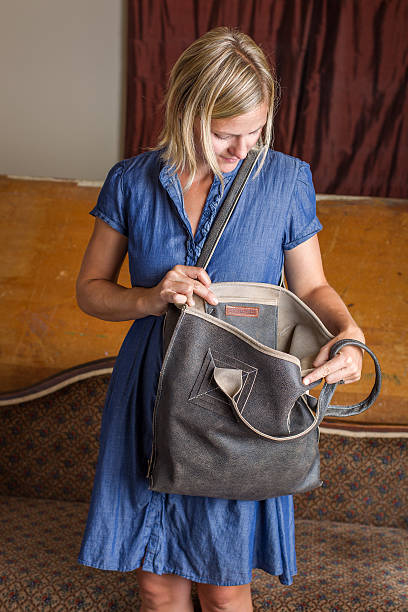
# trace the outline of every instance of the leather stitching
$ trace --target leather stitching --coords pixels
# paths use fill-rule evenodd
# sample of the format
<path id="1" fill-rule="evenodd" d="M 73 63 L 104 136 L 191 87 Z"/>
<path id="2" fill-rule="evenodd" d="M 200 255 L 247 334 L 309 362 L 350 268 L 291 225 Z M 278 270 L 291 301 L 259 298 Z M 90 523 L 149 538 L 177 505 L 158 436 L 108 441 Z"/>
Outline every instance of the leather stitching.
<path id="1" fill-rule="evenodd" d="M 202 406 L 208 403 L 207 398 L 213 403 L 214 402 L 223 404 L 229 406 L 229 401 L 223 397 L 222 391 L 220 390 L 213 377 L 213 371 L 209 374 L 209 370 L 215 367 L 224 367 L 241 369 L 245 377 L 242 388 L 236 400 L 242 414 L 251 393 L 258 372 L 257 368 L 233 357 L 213 350 L 209 348 L 205 356 L 194 384 L 188 399 Z"/>

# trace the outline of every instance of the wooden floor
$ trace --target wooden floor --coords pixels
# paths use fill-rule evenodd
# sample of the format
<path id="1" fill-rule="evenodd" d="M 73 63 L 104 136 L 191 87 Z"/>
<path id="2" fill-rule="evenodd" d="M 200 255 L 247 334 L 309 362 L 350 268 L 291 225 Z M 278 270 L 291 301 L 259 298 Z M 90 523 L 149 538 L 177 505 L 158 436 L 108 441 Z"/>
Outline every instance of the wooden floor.
<path id="1" fill-rule="evenodd" d="M 105 322 L 87 316 L 78 309 L 75 300 L 75 281 L 83 254 L 92 229 L 93 219 L 87 214 L 96 201 L 100 187 L 65 181 L 19 179 L 0 175 L 0 207 L 2 218 L 0 241 L 2 247 L 0 321 L 0 392 L 24 387 L 71 366 L 102 357 L 115 355 L 130 324 Z M 318 215 L 325 227 L 319 236 L 327 276 L 365 331 L 367 342 L 378 355 L 383 369 L 384 381 L 382 394 L 373 409 L 353 420 L 378 423 L 408 423 L 407 342 L 407 239 L 408 201 L 371 198 L 346 198 L 319 196 L 318 201 Z M 367 363 L 361 382 L 339 388 L 337 396 L 338 403 L 358 401 L 369 388 L 374 376 L 371 368 Z M 129 286 L 126 262 L 121 274 L 120 283 Z"/>

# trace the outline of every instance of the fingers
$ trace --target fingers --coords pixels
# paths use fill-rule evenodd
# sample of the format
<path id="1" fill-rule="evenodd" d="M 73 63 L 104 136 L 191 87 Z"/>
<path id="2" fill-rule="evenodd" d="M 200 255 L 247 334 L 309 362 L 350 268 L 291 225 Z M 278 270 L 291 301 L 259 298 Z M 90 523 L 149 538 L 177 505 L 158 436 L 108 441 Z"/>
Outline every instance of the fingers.
<path id="1" fill-rule="evenodd" d="M 312 364 L 316 367 L 317 367 L 321 366 L 328 361 L 329 357 L 330 347 L 331 349 L 332 342 L 331 342 L 322 347 Z"/>
<path id="2" fill-rule="evenodd" d="M 352 347 L 346 347 L 330 360 L 326 360 L 322 365 L 318 365 L 313 371 L 304 378 L 303 383 L 309 385 L 323 378 L 329 383 L 337 383 L 342 380 L 346 384 L 358 381 L 360 379 L 362 360 L 361 351 Z M 327 344 L 315 360 L 314 365 L 321 363 L 322 354 L 328 354 L 329 347 L 326 352 Z"/>
<path id="3" fill-rule="evenodd" d="M 188 278 L 196 279 L 206 286 L 208 286 L 211 284 L 211 280 L 207 272 L 203 268 L 194 266 L 190 266 L 176 265 L 172 270 L 179 274 L 181 274 L 190 277 Z"/>
<path id="4" fill-rule="evenodd" d="M 215 295 L 209 288 L 211 281 L 207 273 L 203 268 L 177 265 L 168 272 L 161 282 L 160 296 L 162 300 L 179 305 L 187 304 L 189 306 L 194 306 L 194 299 L 193 295 L 195 294 L 201 297 L 211 304 L 216 305 L 218 301 Z"/>
<path id="5" fill-rule="evenodd" d="M 334 358 L 330 360 L 326 360 L 322 365 L 314 369 L 304 380 L 304 384 L 308 385 L 321 379 L 326 377 L 326 381 L 329 382 L 328 378 L 333 378 L 337 372 L 339 375 L 338 381 L 342 379 L 346 366 L 344 354 L 338 353 Z M 314 365 L 316 364 L 317 360 L 316 358 Z M 332 380 L 331 382 L 336 382 Z"/>

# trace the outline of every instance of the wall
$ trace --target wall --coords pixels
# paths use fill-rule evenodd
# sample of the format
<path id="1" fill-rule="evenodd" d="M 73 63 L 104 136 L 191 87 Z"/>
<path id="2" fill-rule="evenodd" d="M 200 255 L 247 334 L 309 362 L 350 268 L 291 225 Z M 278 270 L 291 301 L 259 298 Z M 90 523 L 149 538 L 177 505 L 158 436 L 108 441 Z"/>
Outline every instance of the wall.
<path id="1" fill-rule="evenodd" d="M 74 178 L 102 180 L 113 163 L 123 156 L 124 74 L 126 63 L 124 48 L 126 36 L 126 7 L 123 0 L 36 0 L 3 0 L 0 24 L 0 39 L 2 106 L 0 116 L 1 149 L 0 154 L 0 174 Z"/>

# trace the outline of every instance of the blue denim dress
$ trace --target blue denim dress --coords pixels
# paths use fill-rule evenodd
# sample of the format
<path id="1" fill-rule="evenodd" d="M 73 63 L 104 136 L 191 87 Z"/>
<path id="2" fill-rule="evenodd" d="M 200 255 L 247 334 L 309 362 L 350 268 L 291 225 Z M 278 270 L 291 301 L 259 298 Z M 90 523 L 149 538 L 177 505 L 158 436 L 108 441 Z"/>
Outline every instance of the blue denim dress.
<path id="1" fill-rule="evenodd" d="M 152 440 L 152 414 L 162 358 L 162 333 L 163 317 L 147 316 L 134 322 L 121 347 L 111 379 L 103 415 L 99 455 L 91 503 L 79 560 L 82 564 L 108 570 L 131 571 L 143 564 L 143 569 L 158 574 L 176 574 L 195 581 L 219 585 L 238 585 L 250 582 L 253 567 L 278 576 L 282 584 L 290 584 L 296 571 L 293 501 L 291 495 L 258 502 L 165 494 L 149 491 L 146 475 Z M 232 183 L 239 166 L 233 172 L 224 174 L 224 192 L 218 178 L 213 181 L 194 237 L 184 208 L 182 191 L 178 179 L 161 160 L 159 152 L 148 152 L 116 164 L 108 174 L 96 206 L 91 213 L 128 238 L 129 267 L 132 286 L 153 287 L 176 264 L 195 265 L 215 216 Z M 295 158 L 271 150 L 259 175 L 249 181 L 217 246 L 207 271 L 212 281 L 252 281 L 278 284 L 281 272 L 284 252 L 302 243 L 321 229 L 315 210 L 315 196 L 309 165 Z"/>

